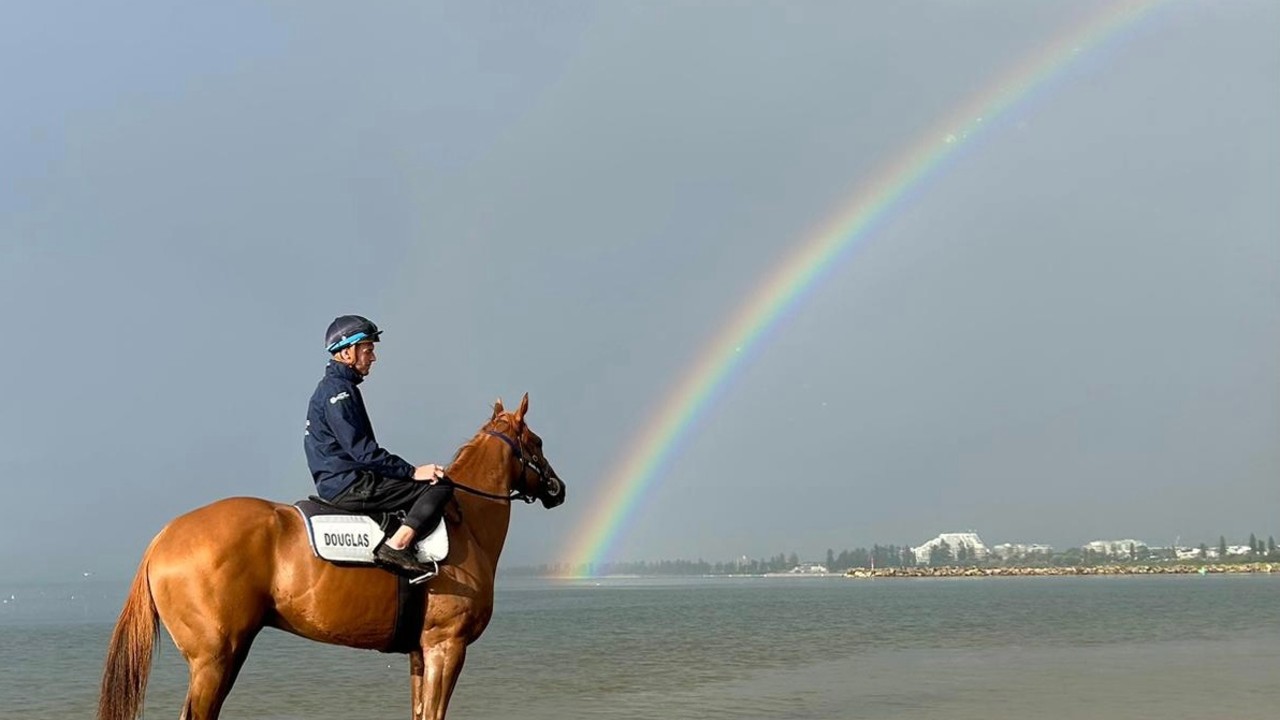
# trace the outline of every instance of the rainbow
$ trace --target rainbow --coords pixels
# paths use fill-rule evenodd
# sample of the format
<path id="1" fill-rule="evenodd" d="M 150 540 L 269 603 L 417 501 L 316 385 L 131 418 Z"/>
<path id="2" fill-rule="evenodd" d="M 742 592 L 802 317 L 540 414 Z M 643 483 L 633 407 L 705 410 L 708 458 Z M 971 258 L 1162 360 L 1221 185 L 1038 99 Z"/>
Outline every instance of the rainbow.
<path id="1" fill-rule="evenodd" d="M 760 347 L 773 329 L 863 240 L 964 147 L 1074 63 L 1075 59 L 1132 26 L 1165 0 L 1109 1 L 1100 11 L 1057 36 L 1049 45 L 958 107 L 879 173 L 772 274 L 703 349 L 693 366 L 667 395 L 619 462 L 610 471 L 598 504 L 583 514 L 584 522 L 571 536 L 567 554 L 571 573 L 590 575 L 608 558 L 618 538 L 627 530 L 638 506 L 642 491 L 652 484 L 726 388 L 754 349 Z"/>

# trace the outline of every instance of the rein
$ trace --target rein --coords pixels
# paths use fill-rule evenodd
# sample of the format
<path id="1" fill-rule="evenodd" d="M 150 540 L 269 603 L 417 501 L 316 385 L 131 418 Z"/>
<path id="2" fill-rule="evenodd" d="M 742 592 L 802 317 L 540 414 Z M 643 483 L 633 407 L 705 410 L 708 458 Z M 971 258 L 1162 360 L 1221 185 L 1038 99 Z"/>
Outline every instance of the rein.
<path id="1" fill-rule="evenodd" d="M 524 494 L 514 490 L 508 495 L 497 494 L 484 491 L 461 484 L 445 476 L 445 480 L 453 487 L 458 490 L 483 498 L 503 502 L 509 502 L 517 498 L 523 499 L 527 502 L 533 502 L 533 498 Z"/>

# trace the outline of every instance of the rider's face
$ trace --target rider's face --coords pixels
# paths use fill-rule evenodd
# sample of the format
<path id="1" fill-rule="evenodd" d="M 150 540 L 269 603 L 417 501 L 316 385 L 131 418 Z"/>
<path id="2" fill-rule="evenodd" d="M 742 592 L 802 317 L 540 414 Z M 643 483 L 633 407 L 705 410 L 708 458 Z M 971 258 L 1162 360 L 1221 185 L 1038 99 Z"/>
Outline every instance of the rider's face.
<path id="1" fill-rule="evenodd" d="M 373 342 L 361 342 L 354 346 L 355 358 L 352 364 L 353 368 L 362 376 L 366 376 L 369 374 L 372 364 L 377 360 Z"/>
<path id="2" fill-rule="evenodd" d="M 338 352 L 338 359 L 351 367 L 362 376 L 368 376 L 372 365 L 377 359 L 373 342 L 362 342 L 344 349 Z"/>

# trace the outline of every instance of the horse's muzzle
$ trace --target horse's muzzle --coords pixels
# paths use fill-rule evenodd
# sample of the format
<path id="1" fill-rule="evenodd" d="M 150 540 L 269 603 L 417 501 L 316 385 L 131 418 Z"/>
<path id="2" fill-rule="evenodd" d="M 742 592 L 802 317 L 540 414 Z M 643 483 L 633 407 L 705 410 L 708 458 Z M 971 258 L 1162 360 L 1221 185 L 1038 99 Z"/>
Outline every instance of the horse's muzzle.
<path id="1" fill-rule="evenodd" d="M 546 477 L 540 489 L 539 498 L 544 506 L 544 508 L 550 509 L 558 506 L 564 503 L 565 499 L 566 491 L 564 483 L 557 476 L 551 475 Z"/>

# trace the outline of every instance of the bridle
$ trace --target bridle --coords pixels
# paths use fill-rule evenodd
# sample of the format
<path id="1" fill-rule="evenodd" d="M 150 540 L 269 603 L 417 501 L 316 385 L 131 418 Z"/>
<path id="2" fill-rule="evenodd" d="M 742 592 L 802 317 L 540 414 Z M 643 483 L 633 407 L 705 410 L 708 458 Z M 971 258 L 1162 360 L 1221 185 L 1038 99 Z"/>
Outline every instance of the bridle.
<path id="1" fill-rule="evenodd" d="M 533 503 L 543 494 L 553 498 L 563 492 L 563 484 L 555 475 L 543 457 L 536 457 L 536 461 L 529 459 L 521 446 L 516 440 L 501 432 L 490 430 L 483 430 L 485 434 L 498 438 L 510 447 L 516 460 L 521 464 L 520 477 L 525 477 L 531 470 L 538 478 L 538 491 L 532 495 L 523 490 L 521 486 L 513 487 L 507 495 L 491 493 L 467 486 L 450 480 L 454 488 L 470 494 L 489 499 L 508 502 L 518 499 L 528 503 Z"/>

